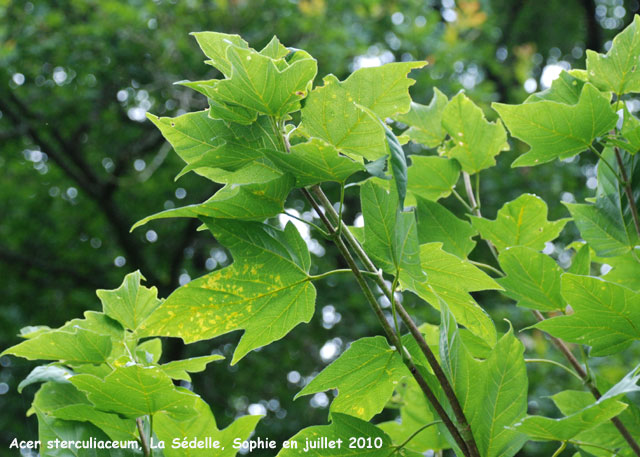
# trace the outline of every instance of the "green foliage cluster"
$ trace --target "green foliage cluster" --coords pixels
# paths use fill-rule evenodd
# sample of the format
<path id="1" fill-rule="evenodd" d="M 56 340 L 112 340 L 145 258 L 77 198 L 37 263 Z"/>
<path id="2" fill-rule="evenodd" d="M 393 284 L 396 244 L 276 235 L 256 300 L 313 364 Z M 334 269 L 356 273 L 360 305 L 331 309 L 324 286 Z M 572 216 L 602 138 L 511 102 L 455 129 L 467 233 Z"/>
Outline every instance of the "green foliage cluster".
<path id="1" fill-rule="evenodd" d="M 248 353 L 285 337 L 293 328 L 312 319 L 316 296 L 315 282 L 335 274 L 352 273 L 386 335 L 360 339 L 308 384 L 298 395 L 339 389 L 330 409 L 330 425 L 305 428 L 291 439 L 300 442 L 321 435 L 332 439 L 371 438 L 372 448 L 322 451 L 316 455 L 416 456 L 433 449 L 470 457 L 514 456 L 529 441 L 559 441 L 558 455 L 569 445 L 580 455 L 639 455 L 640 411 L 630 395 L 638 389 L 638 366 L 605 392 L 589 368 L 591 358 L 621 353 L 639 339 L 640 223 L 638 217 L 640 167 L 636 158 L 640 122 L 624 108 L 623 97 L 634 91 L 640 40 L 637 19 L 615 39 L 607 55 L 588 54 L 587 69 L 564 72 L 549 89 L 532 95 L 520 105 L 493 104 L 500 118 L 492 123 L 464 92 L 450 98 L 437 90 L 430 105 L 420 105 L 410 99 L 408 74 L 423 67 L 426 62 L 406 62 L 359 69 L 342 81 L 331 74 L 315 87 L 316 61 L 308 52 L 284 47 L 276 37 L 258 52 L 237 35 L 209 32 L 195 35 L 210 64 L 220 71 L 222 79 L 182 83 L 208 96 L 209 108 L 174 118 L 150 117 L 186 165 L 181 173 L 193 172 L 223 187 L 203 203 L 167 210 L 141 220 L 136 227 L 157 218 L 196 217 L 231 254 L 234 263 L 187 283 L 160 301 L 155 290 L 141 286 L 141 273 L 128 274 L 119 290 L 98 292 L 104 312 L 89 312 L 57 329 L 34 327 L 23 330 L 24 341 L 3 353 L 53 362 L 35 369 L 22 385 L 43 382 L 33 404 L 43 440 L 75 434 L 102 434 L 112 439 L 137 439 L 145 456 L 152 440 L 188 439 L 204 432 L 224 443 L 250 434 L 259 418 L 248 416 L 219 431 L 206 403 L 189 390 L 173 385 L 221 357 L 213 355 L 159 364 L 162 337 L 180 337 L 187 343 L 210 339 L 239 329 L 244 332 L 230 363 L 239 363 Z M 507 132 L 531 147 L 513 163 L 514 167 L 539 165 L 587 152 L 598 156 L 597 194 L 585 203 L 566 204 L 572 218 L 549 221 L 545 201 L 528 193 L 504 204 L 493 221 L 481 215 L 480 173 L 496 165 L 495 157 L 509 148 Z M 524 358 L 524 347 L 511 328 L 502 333 L 470 292 L 496 290 L 532 311 L 540 322 L 534 326 L 548 333 L 571 367 L 561 367 L 584 382 L 590 392 L 565 390 L 552 396 L 562 418 L 527 415 L 527 364 L 550 360 Z M 284 202 L 291 192 L 301 193 L 324 224 L 312 228 L 337 248 L 348 267 L 313 275 L 308 247 L 291 221 L 281 231 L 272 219 L 284 214 Z M 580 232 L 572 265 L 565 271 L 541 250 L 560 235 L 570 219 Z M 440 312 L 440 325 L 418 327 L 402 305 L 401 294 L 410 292 Z M 359 188 L 364 227 L 350 227 L 343 222 L 344 187 Z M 470 257 L 480 239 L 496 257 L 492 266 Z M 397 420 L 373 424 L 368 422 L 386 406 L 399 408 Z M 342 199 L 333 206 L 320 186 L 330 181 L 339 185 Z M 463 219 L 441 203 L 457 198 L 468 212 Z M 391 324 L 373 293 L 378 287 L 391 305 Z M 590 348 L 581 365 L 564 341 Z M 408 155 L 402 146 L 410 141 L 424 145 L 421 153 Z M 166 449 L 157 455 L 209 455 Z M 282 457 L 304 454 L 301 448 L 280 450 Z M 611 270 L 601 275 L 595 265 L 607 263 Z M 461 180 L 466 198 L 455 189 Z"/>

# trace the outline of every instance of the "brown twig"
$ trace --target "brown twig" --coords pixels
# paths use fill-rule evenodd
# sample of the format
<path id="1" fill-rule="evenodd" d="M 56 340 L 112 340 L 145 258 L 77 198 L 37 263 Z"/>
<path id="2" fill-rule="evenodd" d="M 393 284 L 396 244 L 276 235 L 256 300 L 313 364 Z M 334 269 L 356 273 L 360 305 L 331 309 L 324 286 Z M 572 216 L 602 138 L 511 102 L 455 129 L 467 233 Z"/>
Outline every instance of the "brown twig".
<path id="1" fill-rule="evenodd" d="M 469 451 L 465 440 L 438 400 L 435 394 L 428 385 L 407 353 L 402 350 L 402 345 L 399 337 L 390 325 L 366 280 L 360 271 L 351 253 L 338 233 L 337 229 L 307 189 L 302 188 L 302 192 L 316 212 L 332 237 L 335 244 L 350 268 L 391 343 L 401 355 L 403 361 L 427 398 L 441 418 L 447 429 L 463 452 L 465 456 L 474 457 Z M 346 234 L 347 230 L 342 229 L 342 234 Z M 326 210 L 327 206 L 323 204 Z"/>
<path id="2" fill-rule="evenodd" d="M 467 419 L 451 385 L 440 365 L 417 326 L 400 302 L 396 301 L 394 295 L 379 273 L 374 280 L 387 298 L 395 304 L 397 312 L 428 361 L 452 408 L 455 417 L 459 425 L 459 431 L 462 436 L 471 457 L 479 457 L 480 455 Z M 342 232 L 347 242 L 354 250 L 357 257 L 364 263 L 365 270 L 376 273 L 380 272 L 370 259 L 360 244 L 347 227 L 343 223 L 319 185 L 312 186 L 312 192 L 317 197 L 334 224 L 343 225 Z"/>

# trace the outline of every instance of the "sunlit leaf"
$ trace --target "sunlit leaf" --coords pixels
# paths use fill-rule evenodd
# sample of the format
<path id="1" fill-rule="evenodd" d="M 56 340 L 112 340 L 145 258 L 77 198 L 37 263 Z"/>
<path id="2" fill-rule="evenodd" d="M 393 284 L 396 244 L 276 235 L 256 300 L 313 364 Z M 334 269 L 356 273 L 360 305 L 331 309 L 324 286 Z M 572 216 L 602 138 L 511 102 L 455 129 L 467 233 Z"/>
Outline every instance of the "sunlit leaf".
<path id="1" fill-rule="evenodd" d="M 471 174 L 496 165 L 495 157 L 501 152 L 509 149 L 506 136 L 506 132 L 501 122 L 491 123 L 486 120 L 481 109 L 474 104 L 464 93 L 459 93 L 445 107 L 443 113 L 442 124 L 456 145 L 447 152 L 448 156 L 457 159 L 460 163 L 463 170 Z"/>
<path id="2" fill-rule="evenodd" d="M 321 372 L 295 396 L 297 397 L 333 389 L 338 389 L 338 395 L 332 402 L 330 411 L 348 414 L 366 420 L 370 419 L 381 411 L 391 396 L 400 378 L 410 375 L 403 365 L 402 359 L 395 349 L 391 348 L 383 336 L 358 339 L 336 360 Z"/>
<path id="3" fill-rule="evenodd" d="M 382 119 L 409 111 L 411 100 L 408 90 L 416 81 L 407 77 L 411 70 L 424 67 L 427 62 L 413 62 L 398 62 L 386 64 L 381 66 L 360 68 L 350 75 L 341 85 L 357 104 L 367 107 Z"/>
<path id="4" fill-rule="evenodd" d="M 232 265 L 199 278 L 174 291 L 143 325 L 145 334 L 180 337 L 187 343 L 211 338 L 236 330 L 246 330 L 236 349 L 232 363 L 236 363 L 250 351 L 279 339 L 300 323 L 309 321 L 314 311 L 315 289 L 309 280 L 310 259 L 306 245 L 293 225 L 289 223 L 283 232 L 263 224 L 227 220 L 203 219 L 219 242 L 229 249 L 234 259 Z"/>
<path id="5" fill-rule="evenodd" d="M 189 373 L 196 373 L 204 371 L 209 363 L 224 359 L 224 357 L 220 355 L 210 355 L 208 356 L 203 356 L 180 360 L 172 361 L 162 365 L 159 368 L 172 379 L 182 380 L 190 382 L 191 380 Z"/>
<path id="6" fill-rule="evenodd" d="M 602 90 L 611 91 L 619 95 L 627 93 L 640 91 L 640 72 L 638 68 L 640 52 L 640 17 L 635 16 L 633 22 L 615 37 L 608 52 L 604 55 L 591 50 L 587 50 L 586 67 L 589 81 Z"/>
<path id="7" fill-rule="evenodd" d="M 451 194 L 460 174 L 460 167 L 457 161 L 436 156 L 420 156 L 410 155 L 411 163 L 408 169 L 408 190 L 417 197 L 421 197 L 428 200 L 436 201 Z"/>
<path id="8" fill-rule="evenodd" d="M 324 85 L 316 88 L 310 93 L 302 112 L 302 120 L 301 129 L 306 132 L 309 136 L 319 138 L 332 145 L 340 152 L 351 155 L 363 157 L 369 160 L 375 160 L 387 155 L 387 147 L 383 125 L 366 111 L 358 106 L 355 100 L 333 75 L 324 78 Z"/>
<path id="9" fill-rule="evenodd" d="M 85 393 L 90 401 L 100 410 L 115 413 L 121 416 L 133 418 L 157 413 L 163 411 L 177 418 L 187 418 L 194 413 L 196 395 L 176 389 L 171 380 L 159 367 L 125 366 L 117 367 L 103 379 L 89 374 L 80 374 L 70 378 L 71 383 L 79 390 Z"/>
<path id="10" fill-rule="evenodd" d="M 542 250 L 546 242 L 557 238 L 569 219 L 562 219 L 555 221 L 547 221 L 547 204 L 539 197 L 529 194 L 523 194 L 516 199 L 507 203 L 498 211 L 497 217 L 494 221 L 474 216 L 471 216 L 471 221 L 474 227 L 479 231 L 482 238 L 491 241 L 499 251 L 509 247 L 522 246 L 529 247 L 535 250 Z"/>
<path id="11" fill-rule="evenodd" d="M 531 149 L 513 162 L 512 167 L 539 165 L 557 159 L 569 158 L 589 148 L 595 138 L 615 127 L 618 118 L 610 104 L 609 97 L 601 93 L 592 84 L 585 84 L 578 102 L 572 105 L 547 100 L 519 105 L 510 105 L 495 103 L 492 106 L 498 113 L 513 136 L 520 139 L 530 145 Z"/>
<path id="12" fill-rule="evenodd" d="M 426 281 L 417 281 L 401 275 L 401 286 L 415 293 L 435 308 L 440 310 L 440 301 L 444 300 L 459 323 L 464 326 L 491 346 L 495 345 L 496 333 L 494 325 L 490 317 L 476 302 L 468 292 L 502 288 L 490 277 L 469 262 L 444 251 L 440 242 L 420 245 L 420 257 L 422 269 L 426 274 Z"/>

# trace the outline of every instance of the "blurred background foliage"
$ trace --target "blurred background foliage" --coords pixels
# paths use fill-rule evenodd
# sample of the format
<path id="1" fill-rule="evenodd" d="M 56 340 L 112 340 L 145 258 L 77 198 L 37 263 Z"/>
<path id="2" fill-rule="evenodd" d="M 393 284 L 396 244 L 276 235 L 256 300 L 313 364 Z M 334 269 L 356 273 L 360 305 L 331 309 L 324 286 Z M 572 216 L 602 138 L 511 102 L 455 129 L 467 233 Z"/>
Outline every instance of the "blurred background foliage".
<path id="1" fill-rule="evenodd" d="M 18 330 L 29 323 L 57 326 L 87 310 L 99 308 L 95 288 L 116 288 L 126 273 L 139 268 L 164 297 L 177 286 L 232 261 L 207 233 L 195 231 L 196 223 L 183 220 L 161 221 L 129 234 L 133 222 L 160 209 L 202 201 L 217 189 L 191 174 L 173 182 L 182 165 L 145 116 L 146 111 L 170 117 L 205 107 L 204 98 L 173 82 L 217 77 L 188 32 L 210 30 L 239 34 L 259 49 L 275 34 L 288 46 L 306 49 L 319 60 L 319 75 L 333 73 L 342 79 L 359 67 L 406 60 L 427 60 L 431 65 L 415 74 L 414 100 L 428 103 L 435 85 L 450 96 L 463 89 L 495 119 L 488 105 L 493 101 L 520 103 L 531 92 L 547 87 L 562 69 L 584 68 L 585 49 L 607 50 L 612 37 L 632 20 L 639 1 L 607 0 L 358 0 L 60 0 L 40 1 L 0 0 L 0 349 L 16 343 Z M 292 400 L 294 394 L 355 338 L 380 333 L 353 280 L 332 275 L 321 287 L 313 323 L 297 328 L 283 340 L 251 354 L 236 367 L 219 362 L 194 379 L 194 389 L 210 403 L 221 426 L 241 414 L 267 414 L 257 429 L 260 436 L 283 440 L 307 425 L 326 422 L 330 397 L 324 394 Z M 550 220 L 568 216 L 560 201 L 581 201 L 595 189 L 595 161 L 588 156 L 531 169 L 508 167 L 524 146 L 514 142 L 512 151 L 501 154 L 497 167 L 482 174 L 483 213 L 492 219 L 500 205 L 526 191 L 541 195 L 550 205 Z M 13 437 L 33 440 L 37 433 L 35 419 L 23 420 L 33 392 L 18 397 L 15 387 L 34 364 L 4 357 L 0 361 L 0 444 L 4 449 Z M 544 397 L 569 387 L 581 388 L 560 369 L 538 364 L 530 367 L 530 413 L 555 414 L 549 400 Z M 475 296 L 504 331 L 506 317 L 519 329 L 531 324 L 531 316 L 491 292 Z M 186 347 L 171 340 L 165 346 L 166 359 L 215 351 L 229 356 L 239 335 L 235 334 Z M 531 356 L 559 359 L 540 332 L 519 333 Z M 334 267 L 338 254 L 314 240 L 307 236 L 320 272 Z M 571 261 L 565 246 L 577 237 L 572 225 L 555 245 L 546 246 L 564 267 Z M 632 364 L 629 359 L 619 367 L 598 367 L 605 383 L 619 379 Z M 437 323 L 437 314 L 405 297 L 418 321 Z M 347 222 L 357 218 L 357 192 L 346 191 Z M 530 442 L 519 456 L 550 456 L 550 448 Z M 308 210 L 295 192 L 287 206 L 301 213 Z M 473 256 L 492 262 L 481 245 Z M 327 188 L 337 201 L 337 189 Z"/>

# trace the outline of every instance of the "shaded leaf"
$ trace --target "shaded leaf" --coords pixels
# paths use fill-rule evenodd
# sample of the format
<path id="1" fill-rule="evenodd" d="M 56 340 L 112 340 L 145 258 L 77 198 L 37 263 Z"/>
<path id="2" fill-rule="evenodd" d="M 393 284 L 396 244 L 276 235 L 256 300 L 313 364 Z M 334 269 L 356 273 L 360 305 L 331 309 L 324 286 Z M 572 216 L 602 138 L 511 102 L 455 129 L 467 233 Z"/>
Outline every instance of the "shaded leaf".
<path id="1" fill-rule="evenodd" d="M 365 169 L 363 165 L 341 154 L 332 146 L 319 138 L 312 138 L 307 142 L 291 146 L 289 154 L 272 149 L 264 149 L 260 151 L 281 170 L 295 176 L 296 182 L 296 187 L 304 187 L 327 181 L 344 182 L 348 177 L 357 172 Z"/>
<path id="2" fill-rule="evenodd" d="M 408 136 L 413 141 L 422 144 L 430 148 L 438 146 L 444 139 L 446 135 L 446 131 L 442 126 L 442 118 L 444 109 L 448 102 L 448 97 L 436 88 L 434 88 L 434 95 L 429 105 L 422 105 L 411 101 L 409 112 L 395 117 L 398 121 L 408 125 L 410 127 L 403 134 Z"/>
<path id="3" fill-rule="evenodd" d="M 533 440 L 542 440 L 565 441 L 570 440 L 580 433 L 587 431 L 607 421 L 621 413 L 628 405 L 613 399 L 599 401 L 571 415 L 558 419 L 554 419 L 541 416 L 528 416 L 514 427 L 515 429 L 526 434 Z"/>
<path id="4" fill-rule="evenodd" d="M 571 315 L 555 317 L 538 323 L 536 327 L 566 341 L 592 346 L 591 356 L 603 356 L 618 352 L 626 348 L 635 340 L 640 339 L 640 294 L 622 286 L 593 277 L 563 274 L 561 285 L 562 295 L 575 312 Z"/>
<path id="5" fill-rule="evenodd" d="M 363 420 L 342 413 L 332 413 L 332 424 L 323 426 L 314 426 L 303 429 L 289 440 L 298 443 L 295 447 L 281 449 L 277 456 L 282 457 L 304 456 L 315 457 L 342 456 L 348 455 L 352 457 L 388 457 L 393 453 L 399 457 L 417 457 L 421 455 L 407 449 L 401 449 L 396 452 L 390 437 L 377 427 Z M 371 439 L 372 443 L 377 438 L 382 439 L 380 448 L 370 447 L 348 449 L 349 441 L 351 437 L 358 438 Z M 316 443 L 321 437 L 331 441 L 341 440 L 341 447 L 312 449 L 304 452 L 307 440 Z"/>
<path id="6" fill-rule="evenodd" d="M 167 444 L 164 453 L 164 457 L 209 457 L 213 455 L 217 457 L 231 457 L 237 454 L 238 450 L 233 448 L 234 440 L 239 439 L 243 441 L 249 438 L 262 416 L 253 416 L 249 415 L 240 417 L 223 430 L 219 430 L 214 417 L 208 405 L 199 398 L 196 403 L 196 414 L 191 418 L 184 420 L 177 420 L 165 413 L 158 413 L 154 419 L 154 430 L 160 440 L 164 440 Z M 174 449 L 168 444 L 177 438 L 181 443 L 186 440 L 188 442 L 195 441 L 204 441 L 207 437 L 211 438 L 211 442 L 219 441 L 220 449 L 192 448 L 182 448 Z"/>
<path id="7" fill-rule="evenodd" d="M 461 258 L 466 258 L 476 245 L 472 238 L 478 233 L 469 223 L 460 219 L 439 203 L 418 198 L 417 204 L 418 239 L 420 244 L 435 242 L 439 241 L 443 243 L 443 249 Z"/>
<path id="8" fill-rule="evenodd" d="M 497 281 L 505 290 L 504 294 L 517 301 L 519 306 L 545 311 L 558 310 L 564 310 L 566 304 L 562 298 L 560 291 L 560 279 L 563 271 L 551 257 L 529 248 L 520 246 L 507 249 L 500 253 L 499 260 L 502 270 L 506 273 L 506 277 L 497 279 Z"/>
<path id="9" fill-rule="evenodd" d="M 228 184 L 203 203 L 163 211 L 146 217 L 134 224 L 131 231 L 153 220 L 159 219 L 181 217 L 191 217 L 196 218 L 207 217 L 211 218 L 253 221 L 261 221 L 279 214 L 284 211 L 284 202 L 294 184 L 293 175 L 285 174 L 266 183 L 248 184 L 244 185 Z"/>
<path id="10" fill-rule="evenodd" d="M 413 212 L 400 212 L 398 208 L 398 198 L 394 188 L 390 193 L 379 185 L 367 180 L 361 187 L 361 206 L 365 222 L 364 233 L 365 237 L 364 248 L 380 268 L 390 274 L 395 275 L 398 271 L 402 271 L 418 280 L 424 277 L 420 265 L 415 216 Z"/>

